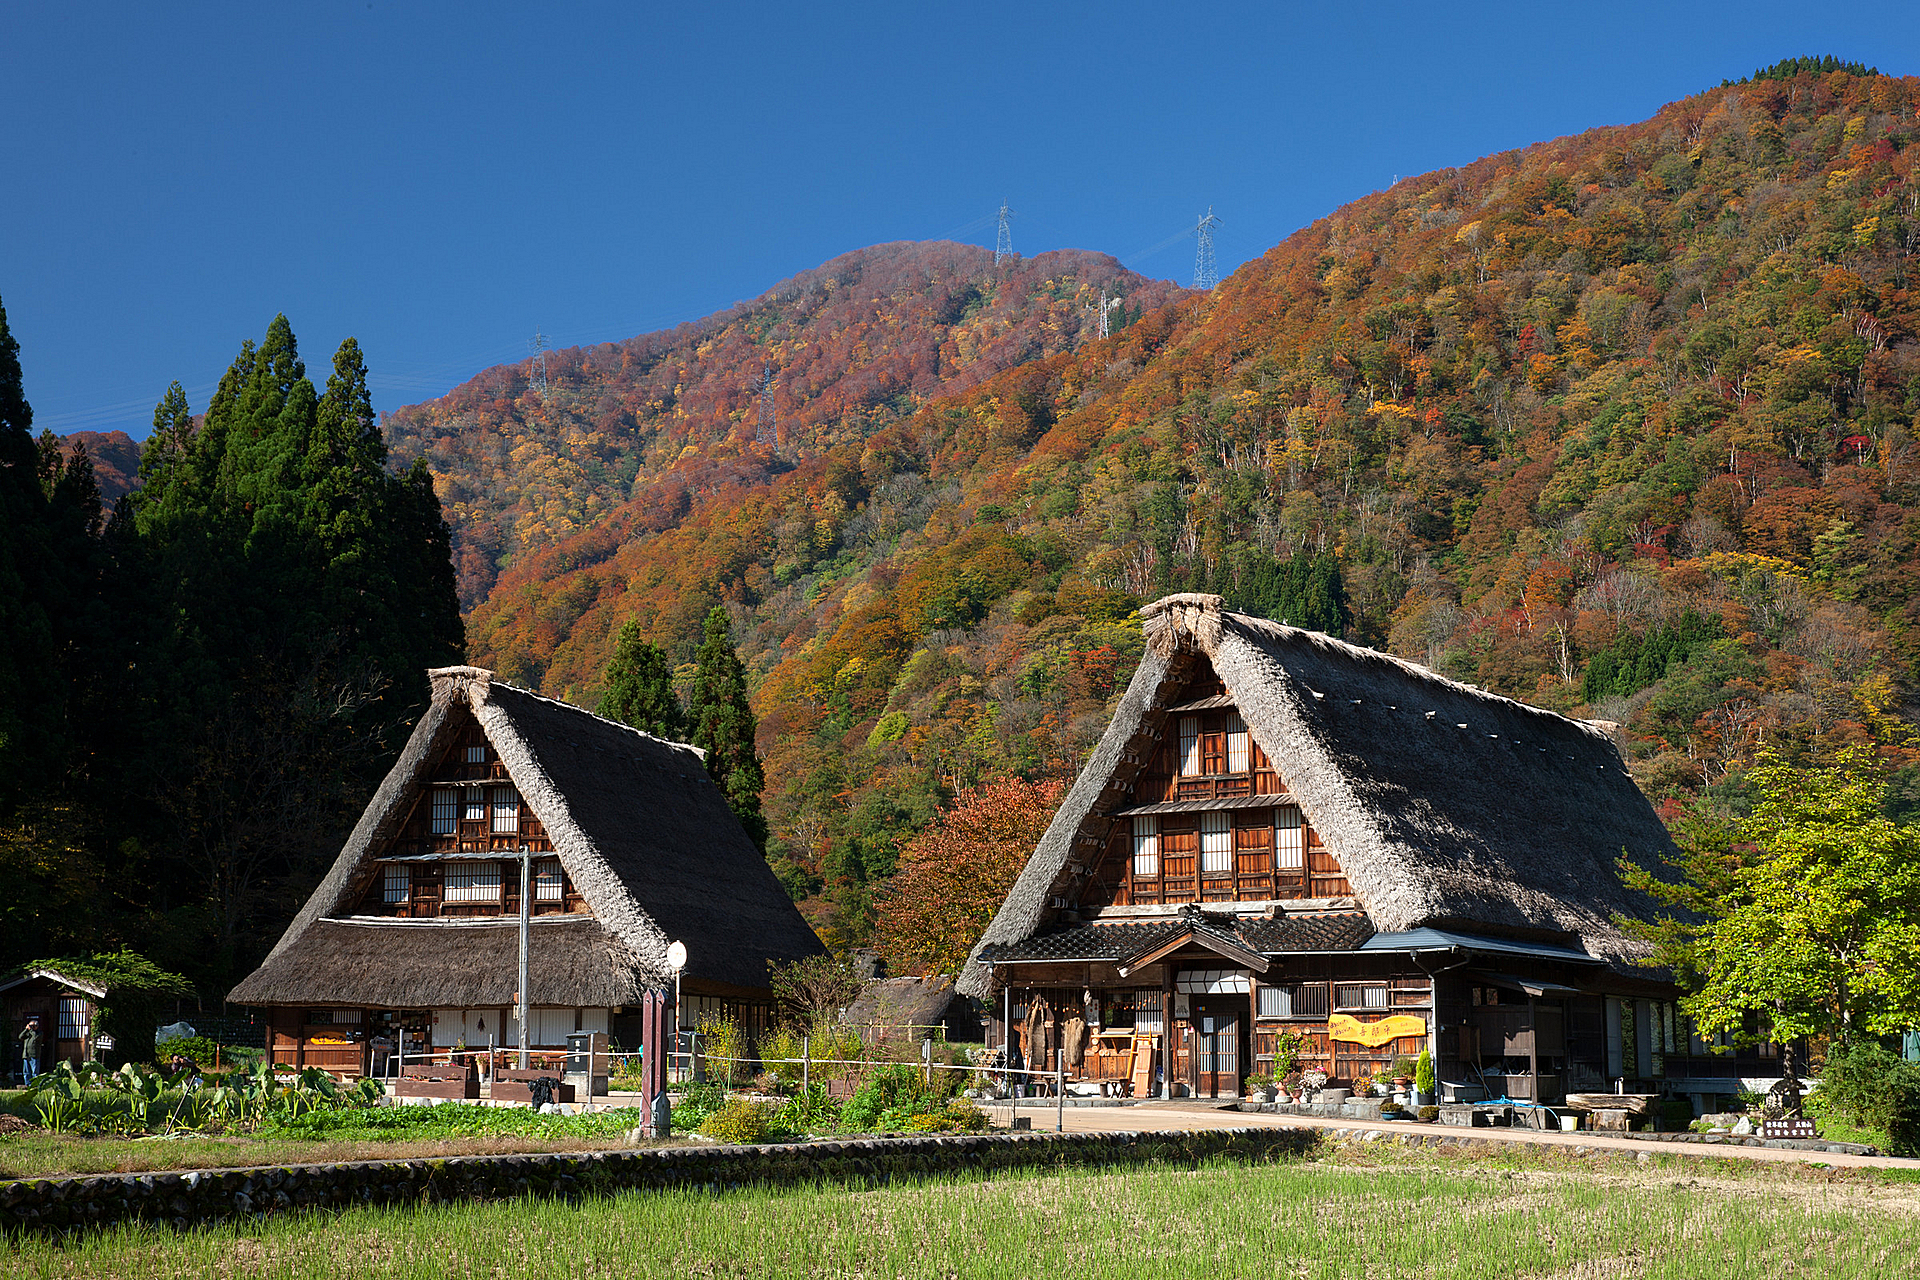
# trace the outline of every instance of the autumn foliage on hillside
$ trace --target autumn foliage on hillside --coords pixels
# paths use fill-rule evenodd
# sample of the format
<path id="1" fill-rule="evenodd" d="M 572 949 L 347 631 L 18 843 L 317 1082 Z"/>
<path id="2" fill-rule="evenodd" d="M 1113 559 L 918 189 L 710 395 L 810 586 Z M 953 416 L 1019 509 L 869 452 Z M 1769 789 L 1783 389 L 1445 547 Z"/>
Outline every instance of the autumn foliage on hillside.
<path id="1" fill-rule="evenodd" d="M 1028 360 L 1062 350 L 1092 326 L 1104 290 L 1121 322 L 1162 304 L 1180 290 L 1135 276 L 1105 254 L 1059 251 L 995 264 L 990 250 L 942 242 L 882 244 L 846 254 L 705 320 L 620 342 L 553 352 L 546 357 L 547 394 L 532 389 L 533 361 L 489 369 L 439 400 L 401 410 L 384 425 L 394 454 L 402 464 L 424 455 L 438 478 L 454 536 L 463 600 L 470 607 L 486 595 L 501 567 L 620 513 L 643 529 L 665 528 L 703 498 L 734 484 L 759 485 L 788 468 L 900 421 L 935 394 L 965 389 Z M 763 444 L 763 391 L 769 380 L 775 441 Z M 643 511 L 618 513 L 630 499 Z"/>
<path id="2" fill-rule="evenodd" d="M 684 656 L 705 607 L 725 603 L 756 684 L 773 858 L 830 940 L 864 940 L 902 849 L 952 794 L 997 776 L 1062 776 L 1078 766 L 1140 654 L 1137 603 L 1170 590 L 1218 590 L 1236 607 L 1277 608 L 1264 583 L 1314 580 L 1337 598 L 1348 636 L 1547 708 L 1620 722 L 1642 785 L 1669 810 L 1741 803 L 1744 774 L 1762 741 L 1794 761 L 1869 742 L 1904 770 L 1895 802 L 1914 803 L 1909 705 L 1920 659 L 1919 301 L 1913 276 L 1920 236 L 1915 80 L 1789 70 L 1677 102 L 1642 124 L 1600 129 L 1398 183 L 1300 231 L 1203 298 L 1179 297 L 1105 341 L 1081 339 L 930 399 L 905 418 L 846 433 L 777 475 L 718 443 L 698 457 L 704 491 L 649 488 L 606 519 L 521 558 L 470 620 L 475 658 L 557 694 L 589 699 L 618 623 L 635 616 L 648 636 Z"/>

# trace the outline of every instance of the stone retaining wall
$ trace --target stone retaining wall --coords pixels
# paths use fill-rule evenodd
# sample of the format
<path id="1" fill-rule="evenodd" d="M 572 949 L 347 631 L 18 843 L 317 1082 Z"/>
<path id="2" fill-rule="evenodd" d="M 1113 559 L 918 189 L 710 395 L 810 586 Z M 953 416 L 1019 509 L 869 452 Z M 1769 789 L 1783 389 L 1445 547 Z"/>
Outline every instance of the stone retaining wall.
<path id="1" fill-rule="evenodd" d="M 22 1180 L 0 1184 L 0 1232 L 69 1232 L 136 1220 L 182 1228 L 293 1212 L 358 1206 L 492 1200 L 534 1195 L 569 1197 L 620 1191 L 840 1182 L 867 1185 L 946 1174 L 1018 1169 L 1160 1164 L 1190 1167 L 1214 1158 L 1258 1160 L 1305 1154 L 1320 1140 L 1313 1130 L 1244 1128 L 1190 1131 L 906 1137 L 780 1145 L 658 1148 L 601 1152 L 470 1157 Z"/>

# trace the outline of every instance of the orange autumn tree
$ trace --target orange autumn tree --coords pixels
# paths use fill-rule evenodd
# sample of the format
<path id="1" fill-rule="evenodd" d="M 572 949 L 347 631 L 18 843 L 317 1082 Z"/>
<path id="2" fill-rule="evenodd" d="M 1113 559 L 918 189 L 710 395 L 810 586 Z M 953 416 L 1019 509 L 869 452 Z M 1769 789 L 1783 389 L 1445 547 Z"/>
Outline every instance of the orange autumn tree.
<path id="1" fill-rule="evenodd" d="M 957 973 L 1007 894 L 1052 819 L 1065 787 L 1060 780 L 1033 782 L 1010 777 L 962 789 L 931 827 L 904 845 L 896 874 L 879 895 L 875 939 L 896 969 L 926 973 Z"/>

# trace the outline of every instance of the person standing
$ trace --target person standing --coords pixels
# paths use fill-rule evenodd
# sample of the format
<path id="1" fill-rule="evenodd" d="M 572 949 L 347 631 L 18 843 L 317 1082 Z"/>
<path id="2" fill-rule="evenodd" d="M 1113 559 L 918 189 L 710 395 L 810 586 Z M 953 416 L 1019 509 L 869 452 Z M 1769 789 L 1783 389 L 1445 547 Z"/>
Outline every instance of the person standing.
<path id="1" fill-rule="evenodd" d="M 30 1014 L 18 1037 L 21 1054 L 22 1084 L 26 1084 L 40 1073 L 41 1037 L 39 1016 Z"/>

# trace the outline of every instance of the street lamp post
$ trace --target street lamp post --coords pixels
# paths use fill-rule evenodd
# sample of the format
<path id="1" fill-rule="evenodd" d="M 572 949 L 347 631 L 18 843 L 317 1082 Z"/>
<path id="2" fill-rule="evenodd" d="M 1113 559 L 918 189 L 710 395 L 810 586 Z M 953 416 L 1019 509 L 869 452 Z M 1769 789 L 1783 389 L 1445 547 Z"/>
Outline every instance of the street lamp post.
<path id="1" fill-rule="evenodd" d="M 523 842 L 519 847 L 521 865 L 519 913 L 517 1013 L 518 1043 L 518 1069 L 525 1072 L 529 1065 L 528 1043 L 529 993 L 530 869 L 530 852 L 528 844 Z"/>

